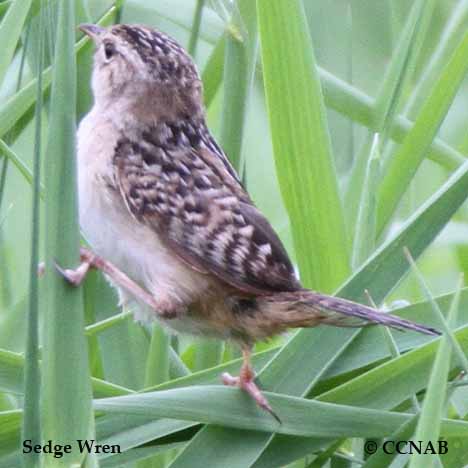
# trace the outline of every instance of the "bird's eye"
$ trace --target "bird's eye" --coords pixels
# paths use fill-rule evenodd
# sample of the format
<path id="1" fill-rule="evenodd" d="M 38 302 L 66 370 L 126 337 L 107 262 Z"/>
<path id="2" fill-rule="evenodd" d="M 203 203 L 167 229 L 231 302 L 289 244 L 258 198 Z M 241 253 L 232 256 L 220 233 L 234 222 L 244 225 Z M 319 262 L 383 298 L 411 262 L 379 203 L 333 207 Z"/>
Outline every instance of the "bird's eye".
<path id="1" fill-rule="evenodd" d="M 109 60 L 115 55 L 116 51 L 115 45 L 113 43 L 109 42 L 108 42 L 104 44 L 104 51 L 106 59 Z"/>

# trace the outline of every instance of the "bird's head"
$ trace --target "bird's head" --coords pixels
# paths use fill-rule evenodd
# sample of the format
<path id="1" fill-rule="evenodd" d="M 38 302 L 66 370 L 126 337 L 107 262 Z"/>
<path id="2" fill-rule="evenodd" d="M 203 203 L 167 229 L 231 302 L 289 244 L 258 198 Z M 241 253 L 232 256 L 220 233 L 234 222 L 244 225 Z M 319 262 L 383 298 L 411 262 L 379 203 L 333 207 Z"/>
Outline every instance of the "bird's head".
<path id="1" fill-rule="evenodd" d="M 96 47 L 92 81 L 93 91 L 96 103 L 107 106 L 116 101 L 125 101 L 131 105 L 150 108 L 155 106 L 162 112 L 178 114 L 183 113 L 190 114 L 202 112 L 202 86 L 196 67 L 192 59 L 176 41 L 164 34 L 146 26 L 121 24 L 106 28 L 90 24 L 83 24 L 79 28 L 93 39 Z"/>

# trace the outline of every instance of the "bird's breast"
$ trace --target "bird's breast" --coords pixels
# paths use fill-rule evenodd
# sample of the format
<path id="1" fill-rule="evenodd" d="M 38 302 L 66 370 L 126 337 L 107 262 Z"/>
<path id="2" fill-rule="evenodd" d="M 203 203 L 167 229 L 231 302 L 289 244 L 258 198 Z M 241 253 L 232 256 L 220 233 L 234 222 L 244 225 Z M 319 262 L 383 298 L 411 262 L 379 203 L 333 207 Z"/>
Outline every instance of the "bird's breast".
<path id="1" fill-rule="evenodd" d="M 116 145 L 122 134 L 110 121 L 92 112 L 81 122 L 78 133 L 78 180 L 80 225 L 86 239 L 96 253 L 114 264 L 132 279 L 140 284 L 153 294 L 166 294 L 188 304 L 194 302 L 210 285 L 209 278 L 194 271 L 165 246 L 156 231 L 136 220 L 129 212 L 114 180 L 113 158 Z"/>

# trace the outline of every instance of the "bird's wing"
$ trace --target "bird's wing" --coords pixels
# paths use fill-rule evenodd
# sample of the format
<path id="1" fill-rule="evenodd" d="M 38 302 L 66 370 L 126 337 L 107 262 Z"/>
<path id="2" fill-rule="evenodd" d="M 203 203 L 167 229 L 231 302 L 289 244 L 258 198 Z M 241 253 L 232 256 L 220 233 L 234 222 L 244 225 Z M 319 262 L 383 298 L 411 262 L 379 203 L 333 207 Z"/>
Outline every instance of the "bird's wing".
<path id="1" fill-rule="evenodd" d="M 160 145 L 146 133 L 137 143 L 123 139 L 118 143 L 114 157 L 115 177 L 123 201 L 136 220 L 152 228 L 175 254 L 197 271 L 212 274 L 243 292 L 254 294 L 266 294 L 276 291 L 290 291 L 300 287 L 294 273 L 293 267 L 281 242 L 266 219 L 251 202 L 224 154 L 218 154 L 217 148 L 210 148 L 206 145 Z"/>

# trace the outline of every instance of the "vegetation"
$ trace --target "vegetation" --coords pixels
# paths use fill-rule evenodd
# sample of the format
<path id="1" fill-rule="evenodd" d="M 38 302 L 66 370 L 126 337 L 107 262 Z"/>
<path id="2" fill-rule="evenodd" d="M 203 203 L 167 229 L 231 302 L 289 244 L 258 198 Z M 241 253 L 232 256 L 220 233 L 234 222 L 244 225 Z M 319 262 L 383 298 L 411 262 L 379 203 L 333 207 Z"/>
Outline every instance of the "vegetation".
<path id="1" fill-rule="evenodd" d="M 468 370 L 468 292 L 460 278 L 468 271 L 468 176 L 466 118 L 468 95 L 468 0 L 318 1 L 302 0 L 62 0 L 4 0 L 0 2 L 0 320 L 0 466 L 180 467 L 393 467 L 464 466 L 468 457 L 468 389 L 464 375 Z M 78 262 L 79 236 L 75 182 L 74 127 L 91 105 L 89 78 L 93 47 L 75 27 L 82 22 L 149 24 L 167 32 L 189 48 L 202 71 L 209 124 L 241 175 L 254 200 L 274 225 L 295 261 L 304 286 L 367 303 L 371 300 L 401 316 L 439 328 L 445 334 L 438 339 L 376 327 L 359 330 L 322 327 L 296 331 L 257 346 L 254 361 L 261 383 L 282 424 L 260 410 L 239 390 L 222 386 L 219 377 L 223 371 L 238 372 L 239 352 L 229 344 L 169 335 L 157 325 L 146 328 L 133 322 L 130 311 L 120 309 L 114 292 L 99 273 L 93 272 L 81 288 L 70 288 L 55 271 L 54 261 L 70 267 Z M 447 441 L 448 454 L 366 454 L 366 448 L 389 437 L 395 440 Z M 32 452 L 24 455 L 22 441 L 76 445 L 78 439 L 119 446 L 122 453 L 64 453 L 62 457 Z M 45 275 L 37 277 L 37 264 L 45 260 Z"/>

